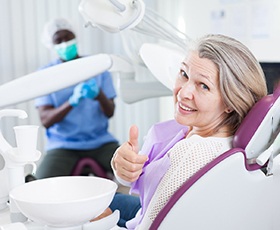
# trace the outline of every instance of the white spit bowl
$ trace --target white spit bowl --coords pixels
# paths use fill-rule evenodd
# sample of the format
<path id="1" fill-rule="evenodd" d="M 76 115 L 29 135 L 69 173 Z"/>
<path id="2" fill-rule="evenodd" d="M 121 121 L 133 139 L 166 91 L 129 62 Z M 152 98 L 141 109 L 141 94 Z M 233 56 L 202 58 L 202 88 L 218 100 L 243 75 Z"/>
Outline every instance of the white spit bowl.
<path id="1" fill-rule="evenodd" d="M 34 222 L 53 227 L 66 227 L 82 225 L 103 212 L 108 207 L 112 200 L 117 188 L 117 184 L 110 180 L 96 177 L 86 176 L 67 176 L 63 177 L 57 177 L 38 180 L 27 183 L 17 187 L 10 192 L 10 196 L 15 202 L 22 213 L 28 218 Z"/>

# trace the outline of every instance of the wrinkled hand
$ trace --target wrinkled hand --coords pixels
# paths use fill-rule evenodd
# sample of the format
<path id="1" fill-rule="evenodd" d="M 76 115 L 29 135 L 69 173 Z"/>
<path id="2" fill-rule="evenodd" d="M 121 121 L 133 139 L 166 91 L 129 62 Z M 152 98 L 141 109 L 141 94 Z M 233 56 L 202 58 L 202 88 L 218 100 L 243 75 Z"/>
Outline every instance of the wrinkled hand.
<path id="1" fill-rule="evenodd" d="M 92 99 L 96 98 L 99 94 L 100 91 L 95 79 L 92 79 L 86 82 L 85 83 L 83 87 L 83 98 L 87 98 Z"/>
<path id="2" fill-rule="evenodd" d="M 116 151 L 115 157 L 114 157 L 113 161 L 114 167 L 118 176 L 122 179 L 129 182 L 133 182 L 136 181 L 142 172 L 142 169 L 145 163 L 148 159 L 149 158 L 145 155 L 138 155 L 139 148 L 138 141 L 138 128 L 135 126 L 131 126 L 129 134 L 129 141 L 121 145 Z"/>
<path id="3" fill-rule="evenodd" d="M 90 222 L 93 222 L 104 218 L 112 214 L 113 213 L 111 209 L 108 207 L 103 213 L 96 217 L 90 220 Z"/>
<path id="4" fill-rule="evenodd" d="M 84 83 L 81 83 L 79 84 L 74 88 L 73 93 L 70 97 L 68 101 L 71 106 L 76 107 L 82 99 L 83 97 L 82 91 L 83 92 Z"/>

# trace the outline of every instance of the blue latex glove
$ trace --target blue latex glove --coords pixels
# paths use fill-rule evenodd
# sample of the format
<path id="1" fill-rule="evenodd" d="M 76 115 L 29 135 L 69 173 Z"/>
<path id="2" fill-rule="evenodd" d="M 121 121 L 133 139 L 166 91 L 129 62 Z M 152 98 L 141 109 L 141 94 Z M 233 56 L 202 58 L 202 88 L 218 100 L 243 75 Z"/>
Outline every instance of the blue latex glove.
<path id="1" fill-rule="evenodd" d="M 79 84 L 74 88 L 73 93 L 70 97 L 68 101 L 71 106 L 76 107 L 82 99 L 83 97 L 83 90 L 85 83 L 81 83 Z"/>
<path id="2" fill-rule="evenodd" d="M 100 91 L 95 79 L 92 79 L 88 81 L 84 84 L 83 89 L 83 93 L 82 93 L 84 98 L 94 99 L 95 98 L 98 96 Z"/>

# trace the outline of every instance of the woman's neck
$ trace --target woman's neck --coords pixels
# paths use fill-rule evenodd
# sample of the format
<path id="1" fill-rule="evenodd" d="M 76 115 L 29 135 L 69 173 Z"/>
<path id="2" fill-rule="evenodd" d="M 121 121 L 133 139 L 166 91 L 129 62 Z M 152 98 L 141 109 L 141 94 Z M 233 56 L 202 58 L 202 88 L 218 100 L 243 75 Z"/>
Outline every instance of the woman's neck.
<path id="1" fill-rule="evenodd" d="M 186 138 L 187 138 L 193 135 L 198 135 L 202 137 L 228 137 L 232 135 L 230 131 L 229 127 L 222 127 L 217 130 L 205 130 L 197 129 L 193 127 L 190 127 L 188 133 L 186 134 Z"/>

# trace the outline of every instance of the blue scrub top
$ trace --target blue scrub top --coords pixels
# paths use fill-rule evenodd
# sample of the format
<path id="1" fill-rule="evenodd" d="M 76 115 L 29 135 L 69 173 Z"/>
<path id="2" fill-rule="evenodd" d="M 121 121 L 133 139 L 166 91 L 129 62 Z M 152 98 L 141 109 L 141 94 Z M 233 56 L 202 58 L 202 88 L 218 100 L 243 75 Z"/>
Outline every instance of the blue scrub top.
<path id="1" fill-rule="evenodd" d="M 97 100 L 87 99 L 83 99 L 80 103 L 69 112 L 62 121 L 55 124 L 47 129 L 46 130 L 47 141 L 46 148 L 48 150 L 59 148 L 68 149 L 86 150 L 98 148 L 99 147 L 106 143 L 118 141 L 108 131 L 108 117 L 103 113 Z M 75 85 L 35 99 L 35 106 L 38 107 L 46 105 L 51 105 L 55 107 L 58 107 L 67 101 L 72 94 Z M 107 71 L 95 77 L 97 84 L 102 90 L 107 97 L 107 98 L 112 99 L 116 97 L 116 94 L 110 73 Z M 62 63 L 60 59 L 58 59 L 42 68 L 47 68 Z"/>

